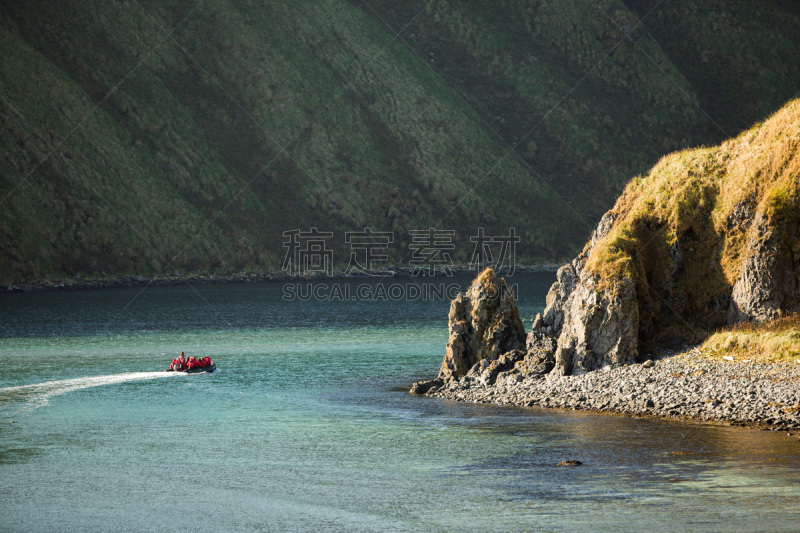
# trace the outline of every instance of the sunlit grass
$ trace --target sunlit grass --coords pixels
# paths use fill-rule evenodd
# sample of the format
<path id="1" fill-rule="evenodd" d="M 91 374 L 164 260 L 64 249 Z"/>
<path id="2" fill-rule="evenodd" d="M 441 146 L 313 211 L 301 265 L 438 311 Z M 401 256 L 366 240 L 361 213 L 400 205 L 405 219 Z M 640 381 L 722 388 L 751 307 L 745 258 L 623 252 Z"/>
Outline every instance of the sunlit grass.
<path id="1" fill-rule="evenodd" d="M 716 359 L 720 359 L 725 356 L 731 356 L 736 361 L 750 360 L 756 362 L 795 362 L 800 360 L 800 314 L 793 315 L 759 324 L 741 323 L 729 328 L 720 330 L 713 334 L 700 346 L 699 350 L 704 356 Z"/>
<path id="2" fill-rule="evenodd" d="M 647 174 L 631 181 L 611 212 L 616 220 L 613 229 L 595 245 L 588 257 L 587 268 L 596 275 L 601 290 L 615 292 L 623 278 L 631 278 L 636 285 L 640 318 L 648 340 L 655 339 L 674 324 L 683 324 L 687 330 L 697 327 L 704 329 L 719 327 L 727 322 L 729 297 L 754 240 L 772 237 L 780 247 L 789 246 L 788 260 L 796 262 L 800 257 L 800 248 L 796 237 L 800 223 L 800 101 L 795 99 L 767 120 L 717 147 L 682 151 L 666 156 Z M 791 333 L 741 332 L 722 335 L 732 350 L 762 352 L 774 357 L 792 357 L 797 354 Z"/>

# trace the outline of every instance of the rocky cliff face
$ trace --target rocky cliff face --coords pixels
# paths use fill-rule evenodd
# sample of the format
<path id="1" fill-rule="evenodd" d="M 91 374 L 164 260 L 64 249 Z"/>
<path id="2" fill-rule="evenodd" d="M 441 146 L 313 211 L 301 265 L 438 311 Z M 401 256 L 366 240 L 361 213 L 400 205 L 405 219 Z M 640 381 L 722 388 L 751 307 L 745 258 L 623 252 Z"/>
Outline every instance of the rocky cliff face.
<path id="1" fill-rule="evenodd" d="M 749 233 L 745 259 L 739 276 L 732 289 L 731 302 L 728 317 L 729 324 L 745 321 L 758 322 L 779 318 L 789 313 L 800 311 L 800 233 L 796 224 L 787 224 L 783 221 L 783 228 L 774 227 L 763 216 L 753 222 Z"/>
<path id="2" fill-rule="evenodd" d="M 582 373 L 611 365 L 628 364 L 636 361 L 638 353 L 638 332 L 639 320 L 635 286 L 631 278 L 624 278 L 617 284 L 616 291 L 604 291 L 599 288 L 597 277 L 586 268 L 586 261 L 596 243 L 607 235 L 614 223 L 612 214 L 606 214 L 598 225 L 588 246 L 575 260 L 559 269 L 556 282 L 547 295 L 545 311 L 534 320 L 533 333 L 558 339 L 554 355 L 557 371 L 562 374 Z M 529 337 L 531 348 L 536 347 L 537 339 Z"/>
<path id="3" fill-rule="evenodd" d="M 545 311 L 537 316 L 523 348 L 523 332 L 513 298 L 489 299 L 490 288 L 506 286 L 490 270 L 481 275 L 468 290 L 453 301 L 450 314 L 450 339 L 436 386 L 456 380 L 486 384 L 547 373 L 580 374 L 608 366 L 619 366 L 636 363 L 642 350 L 676 342 L 698 341 L 710 330 L 745 321 L 764 322 L 800 311 L 800 100 L 795 100 L 767 121 L 718 147 L 682 152 L 664 158 L 647 176 L 633 179 L 613 209 L 602 218 L 580 256 L 558 270 L 557 279 L 547 294 Z"/>

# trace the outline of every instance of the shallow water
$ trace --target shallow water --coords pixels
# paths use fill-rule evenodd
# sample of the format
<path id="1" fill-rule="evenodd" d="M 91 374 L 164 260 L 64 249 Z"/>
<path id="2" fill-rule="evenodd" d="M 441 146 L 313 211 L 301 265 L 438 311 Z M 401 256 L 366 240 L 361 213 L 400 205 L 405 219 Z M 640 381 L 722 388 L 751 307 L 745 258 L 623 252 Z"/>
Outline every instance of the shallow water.
<path id="1" fill-rule="evenodd" d="M 448 302 L 282 301 L 282 285 L 276 284 L 186 286 L 2 295 L 0 306 L 0 531 L 94 530 L 387 531 L 628 530 L 800 530 L 800 446 L 787 436 L 751 430 L 568 412 L 469 405 L 412 396 L 399 387 L 436 373 L 445 348 Z M 525 324 L 543 305 L 553 274 L 514 275 Z M 211 355 L 220 369 L 212 375 L 186 375 L 160 372 L 178 352 Z M 579 459 L 583 467 L 555 467 L 564 459 Z"/>

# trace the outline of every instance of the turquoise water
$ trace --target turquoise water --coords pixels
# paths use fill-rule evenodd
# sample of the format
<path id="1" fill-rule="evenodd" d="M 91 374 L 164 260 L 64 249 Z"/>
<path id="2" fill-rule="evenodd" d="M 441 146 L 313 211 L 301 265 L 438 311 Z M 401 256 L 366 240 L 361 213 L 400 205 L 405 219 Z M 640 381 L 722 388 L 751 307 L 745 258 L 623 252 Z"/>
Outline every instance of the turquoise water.
<path id="1" fill-rule="evenodd" d="M 277 531 L 784 530 L 800 530 L 800 449 L 794 437 L 750 430 L 557 411 L 465 405 L 408 395 L 401 387 L 438 372 L 447 335 L 447 301 L 283 301 L 281 283 L 2 295 L 0 309 L 0 531 L 162 531 Z M 523 317 L 527 320 L 542 308 L 553 274 L 515 275 Z M 187 375 L 160 372 L 178 352 L 211 355 L 220 369 L 213 374 Z M 580 459 L 585 466 L 570 468 L 554 466 L 563 459 Z"/>

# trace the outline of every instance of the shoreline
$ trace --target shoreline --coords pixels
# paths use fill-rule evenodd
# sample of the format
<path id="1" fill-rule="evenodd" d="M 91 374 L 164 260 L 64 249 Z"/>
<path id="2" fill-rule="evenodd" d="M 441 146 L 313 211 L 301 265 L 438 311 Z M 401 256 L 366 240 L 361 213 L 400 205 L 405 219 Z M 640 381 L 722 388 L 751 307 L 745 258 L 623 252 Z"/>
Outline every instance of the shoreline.
<path id="1" fill-rule="evenodd" d="M 527 377 L 516 371 L 501 373 L 494 384 L 481 383 L 480 378 L 466 376 L 444 385 L 428 396 L 457 401 L 512 406 L 562 409 L 645 418 L 675 419 L 788 432 L 793 437 L 800 438 L 800 363 L 769 363 L 716 361 L 691 353 L 666 355 L 645 363 L 602 369 L 575 376 L 548 375 L 541 377 Z"/>
<path id="2" fill-rule="evenodd" d="M 377 277 L 364 274 L 348 274 L 343 271 L 334 271 L 332 275 L 312 275 L 306 276 L 290 275 L 282 271 L 250 272 L 244 271 L 228 274 L 218 274 L 198 273 L 149 276 L 135 275 L 124 275 L 100 277 L 86 277 L 78 276 L 54 280 L 36 280 L 16 283 L 0 282 L 0 294 L 9 293 L 71 290 L 87 290 L 129 287 L 164 286 L 191 284 L 197 285 L 302 281 L 312 282 L 338 280 L 374 279 Z M 556 272 L 561 263 L 542 263 L 536 265 L 515 267 L 515 273 Z M 391 278 L 406 278 L 413 277 L 413 267 L 393 267 Z M 452 275 L 476 275 L 479 271 L 464 266 L 456 265 L 451 268 Z M 441 275 L 437 277 L 448 277 Z"/>

